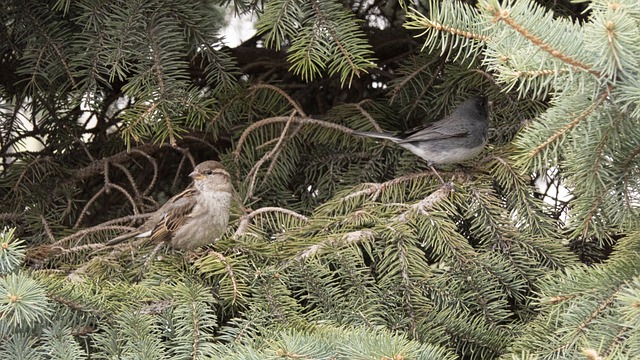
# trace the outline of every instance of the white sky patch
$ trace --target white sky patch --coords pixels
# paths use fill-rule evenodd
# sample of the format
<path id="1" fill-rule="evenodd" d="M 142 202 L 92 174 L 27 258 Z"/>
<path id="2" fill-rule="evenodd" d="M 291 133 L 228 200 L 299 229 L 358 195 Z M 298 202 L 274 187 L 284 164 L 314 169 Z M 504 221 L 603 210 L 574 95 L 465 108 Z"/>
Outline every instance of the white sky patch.
<path id="1" fill-rule="evenodd" d="M 255 17 L 251 14 L 237 15 L 230 6 L 230 12 L 227 13 L 227 18 L 228 22 L 227 26 L 221 29 L 221 33 L 224 37 L 224 43 L 230 47 L 235 47 L 255 35 L 256 31 L 254 27 Z"/>

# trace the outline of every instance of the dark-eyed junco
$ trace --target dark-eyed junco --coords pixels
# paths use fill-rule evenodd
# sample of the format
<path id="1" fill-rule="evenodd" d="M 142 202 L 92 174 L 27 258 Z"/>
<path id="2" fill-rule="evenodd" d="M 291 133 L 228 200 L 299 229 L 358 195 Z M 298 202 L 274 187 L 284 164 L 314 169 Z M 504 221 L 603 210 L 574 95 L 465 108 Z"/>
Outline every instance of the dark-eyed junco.
<path id="1" fill-rule="evenodd" d="M 369 132 L 354 132 L 355 135 L 391 140 L 426 161 L 431 166 L 439 164 L 455 164 L 463 162 L 480 154 L 487 142 L 489 106 L 486 97 L 475 96 L 459 104 L 450 115 L 426 127 L 397 135 Z"/>
<path id="2" fill-rule="evenodd" d="M 135 232 L 122 235 L 108 242 L 109 246 L 132 237 L 150 237 L 153 242 L 168 242 L 173 248 L 189 250 L 214 242 L 225 233 L 228 224 L 233 188 L 228 172 L 217 161 L 206 161 L 197 165 L 194 171 L 188 175 L 194 179 L 192 186 L 170 199 L 158 210 Z"/>

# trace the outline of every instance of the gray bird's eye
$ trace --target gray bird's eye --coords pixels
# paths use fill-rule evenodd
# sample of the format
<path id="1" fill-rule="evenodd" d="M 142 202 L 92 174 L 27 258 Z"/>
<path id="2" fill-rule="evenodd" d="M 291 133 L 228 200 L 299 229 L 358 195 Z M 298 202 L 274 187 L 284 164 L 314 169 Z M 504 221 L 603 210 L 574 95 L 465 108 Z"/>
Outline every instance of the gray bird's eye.
<path id="1" fill-rule="evenodd" d="M 211 170 L 206 170 L 205 173 L 207 175 L 212 175 L 213 173 L 213 171 Z"/>

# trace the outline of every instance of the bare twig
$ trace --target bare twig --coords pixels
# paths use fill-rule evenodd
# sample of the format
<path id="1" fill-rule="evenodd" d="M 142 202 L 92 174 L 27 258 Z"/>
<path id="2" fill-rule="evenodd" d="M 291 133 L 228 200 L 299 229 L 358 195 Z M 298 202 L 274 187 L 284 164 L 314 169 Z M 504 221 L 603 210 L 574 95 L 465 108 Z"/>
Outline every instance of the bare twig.
<path id="1" fill-rule="evenodd" d="M 301 125 L 314 125 L 343 132 L 349 134 L 353 133 L 353 130 L 347 127 L 330 122 L 304 117 L 278 116 L 274 117 L 268 118 L 255 122 L 244 130 L 240 137 L 236 148 L 233 153 L 234 158 L 236 159 L 240 156 L 241 149 L 251 132 L 263 126 L 276 123 L 285 123 L 289 122 Z"/>
<path id="2" fill-rule="evenodd" d="M 98 192 L 94 194 L 91 198 L 85 205 L 81 211 L 79 216 L 74 225 L 73 228 L 78 228 L 84 219 L 85 215 L 86 215 L 89 208 L 106 190 L 106 188 L 102 187 Z"/>
<path id="3" fill-rule="evenodd" d="M 272 157 L 278 150 L 283 142 L 283 141 L 296 112 L 292 113 L 281 134 L 278 141 L 275 145 L 273 149 L 265 154 L 261 159 L 256 162 L 250 171 L 248 175 L 247 175 L 250 179 L 249 185 L 247 189 L 247 193 L 244 202 L 246 203 L 248 199 L 252 197 L 258 172 L 263 163 Z"/>

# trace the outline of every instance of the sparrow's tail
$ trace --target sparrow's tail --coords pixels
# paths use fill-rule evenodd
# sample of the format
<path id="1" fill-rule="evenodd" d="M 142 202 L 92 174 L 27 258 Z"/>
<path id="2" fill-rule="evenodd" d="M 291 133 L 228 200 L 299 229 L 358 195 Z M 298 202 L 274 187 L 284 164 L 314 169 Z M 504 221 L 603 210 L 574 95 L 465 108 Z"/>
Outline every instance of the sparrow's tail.
<path id="1" fill-rule="evenodd" d="M 110 240 L 105 243 L 105 246 L 112 246 L 121 243 L 134 237 L 138 237 L 140 233 L 138 232 L 140 231 L 135 231 L 123 234 L 122 234 Z"/>
<path id="2" fill-rule="evenodd" d="M 355 131 L 351 134 L 358 136 L 359 136 L 384 139 L 390 140 L 397 143 L 398 142 L 402 140 L 396 137 L 391 134 L 384 133 L 370 132 L 361 132 Z"/>

